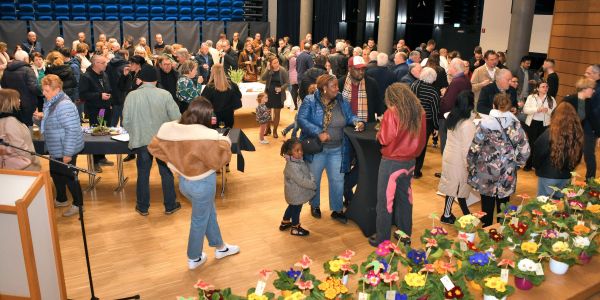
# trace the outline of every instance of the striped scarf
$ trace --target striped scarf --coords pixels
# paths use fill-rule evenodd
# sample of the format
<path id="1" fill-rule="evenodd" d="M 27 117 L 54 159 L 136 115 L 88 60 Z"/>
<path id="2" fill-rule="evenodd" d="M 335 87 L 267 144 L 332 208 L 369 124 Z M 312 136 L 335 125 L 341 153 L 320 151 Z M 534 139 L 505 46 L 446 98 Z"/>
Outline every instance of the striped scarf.
<path id="1" fill-rule="evenodd" d="M 367 122 L 368 116 L 368 104 L 367 95 L 365 87 L 365 81 L 364 79 L 359 82 L 358 96 L 358 100 L 357 98 L 358 103 L 357 107 L 358 107 L 356 114 L 360 121 Z M 347 75 L 342 92 L 343 98 L 351 102 L 352 100 L 352 82 L 349 75 L 348 77 Z"/>

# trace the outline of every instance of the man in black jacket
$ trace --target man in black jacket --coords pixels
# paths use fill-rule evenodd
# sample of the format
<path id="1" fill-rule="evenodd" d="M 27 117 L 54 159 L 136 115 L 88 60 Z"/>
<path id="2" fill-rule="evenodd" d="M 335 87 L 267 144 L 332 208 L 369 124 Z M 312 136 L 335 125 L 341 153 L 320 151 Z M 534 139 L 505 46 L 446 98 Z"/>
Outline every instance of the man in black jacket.
<path id="1" fill-rule="evenodd" d="M 336 52 L 328 57 L 331 67 L 332 71 L 335 76 L 339 78 L 345 76 L 347 73 L 347 63 L 348 59 L 343 53 L 344 48 L 346 43 L 340 41 L 336 43 L 336 47 L 335 48 Z"/>
<path id="2" fill-rule="evenodd" d="M 24 51 L 19 51 L 15 53 L 15 59 L 7 65 L 0 83 L 2 87 L 16 90 L 19 92 L 21 101 L 20 116 L 22 122 L 29 126 L 33 125 L 32 117 L 35 110 L 38 105 L 38 96 L 42 95 L 37 83 L 37 78 L 34 71 L 28 63 L 29 61 L 29 56 Z"/>
<path id="3" fill-rule="evenodd" d="M 206 43 L 202 43 L 200 48 L 198 52 L 195 57 L 198 64 L 197 73 L 198 76 L 203 76 L 204 82 L 208 82 L 210 75 L 210 70 L 214 62 L 212 56 L 209 52 L 209 48 Z"/>
<path id="4" fill-rule="evenodd" d="M 220 61 L 219 63 L 223 64 L 224 70 L 227 78 L 230 78 L 229 72 L 230 68 L 234 70 L 238 69 L 238 58 L 230 44 L 228 40 L 221 40 L 216 43 L 224 50 L 220 54 Z"/>
<path id="5" fill-rule="evenodd" d="M 385 91 L 388 87 L 390 85 L 395 82 L 395 75 L 388 67 L 388 55 L 384 53 L 379 53 L 376 58 L 377 65 L 372 68 L 367 68 L 366 72 L 366 76 L 371 78 L 375 80 L 378 86 L 379 103 L 384 103 L 384 99 Z"/>
<path id="6" fill-rule="evenodd" d="M 177 71 L 173 69 L 173 66 L 171 61 L 168 57 L 163 55 L 164 56 L 159 56 L 158 61 L 157 75 L 158 75 L 157 87 L 167 90 L 172 96 L 175 102 L 179 105 L 178 99 L 176 95 L 177 86 L 177 82 L 179 75 Z"/>
<path id="7" fill-rule="evenodd" d="M 511 111 L 515 114 L 518 105 L 517 100 L 517 91 L 509 85 L 512 78 L 511 72 L 507 69 L 500 69 L 497 74 L 495 82 L 489 84 L 482 88 L 477 105 L 477 113 L 484 114 L 488 115 L 493 108 L 493 100 L 496 94 L 501 93 L 509 93 L 512 102 L 512 106 Z"/>
<path id="8" fill-rule="evenodd" d="M 101 109 L 104 109 L 104 120 L 110 125 L 111 110 L 111 89 L 109 77 L 105 72 L 107 65 L 107 58 L 100 55 L 93 55 L 90 66 L 80 78 L 80 97 L 85 103 L 85 111 L 89 118 L 90 126 L 99 126 L 99 121 L 98 119 Z M 100 165 L 111 166 L 115 164 L 107 160 L 105 155 L 94 155 L 94 167 L 96 172 L 102 172 Z"/>
<path id="9" fill-rule="evenodd" d="M 124 56 L 129 54 L 127 50 L 119 50 L 115 55 L 108 63 L 105 73 L 107 74 L 109 81 L 110 87 L 117 87 L 120 79 L 123 75 L 123 71 L 129 64 Z M 122 118 L 122 112 L 124 100 L 124 96 L 122 91 L 116 92 L 112 96 L 112 102 L 111 104 L 112 108 L 112 112 L 110 126 L 115 127 Z"/>
<path id="10" fill-rule="evenodd" d="M 299 94 L 301 101 L 307 96 L 308 92 L 308 88 L 311 84 L 315 84 L 318 77 L 322 75 L 327 73 L 325 65 L 328 59 L 324 56 L 317 56 L 314 61 L 314 65 L 305 72 L 303 78 L 299 82 Z"/>

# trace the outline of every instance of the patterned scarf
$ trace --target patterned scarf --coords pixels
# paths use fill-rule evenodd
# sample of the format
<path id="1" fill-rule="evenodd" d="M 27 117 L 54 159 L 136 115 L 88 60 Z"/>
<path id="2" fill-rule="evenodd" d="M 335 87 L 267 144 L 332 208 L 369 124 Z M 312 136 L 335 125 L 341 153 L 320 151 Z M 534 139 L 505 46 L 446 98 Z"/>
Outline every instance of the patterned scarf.
<path id="1" fill-rule="evenodd" d="M 368 118 L 368 103 L 366 90 L 365 85 L 365 81 L 364 79 L 359 82 L 358 97 L 358 108 L 356 114 L 361 121 L 366 122 Z M 344 85 L 342 92 L 344 99 L 349 99 L 347 100 L 352 101 L 352 82 L 350 76 L 347 76 Z"/>
<path id="2" fill-rule="evenodd" d="M 331 121 L 333 112 L 333 108 L 335 107 L 336 102 L 336 98 L 330 100 L 327 104 L 323 102 L 323 97 L 321 97 L 321 101 L 324 106 L 324 112 L 323 127 L 323 131 L 326 132 Z"/>

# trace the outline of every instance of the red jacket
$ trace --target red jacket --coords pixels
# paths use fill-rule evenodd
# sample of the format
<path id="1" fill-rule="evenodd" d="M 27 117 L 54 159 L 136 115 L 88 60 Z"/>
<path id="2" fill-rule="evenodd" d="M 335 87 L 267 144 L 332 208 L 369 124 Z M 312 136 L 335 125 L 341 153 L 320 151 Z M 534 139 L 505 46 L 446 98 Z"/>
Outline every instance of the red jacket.
<path id="1" fill-rule="evenodd" d="M 382 147 L 381 151 L 383 158 L 391 160 L 404 161 L 412 160 L 419 156 L 425 146 L 426 128 L 426 120 L 425 111 L 422 111 L 421 125 L 419 132 L 416 137 L 411 135 L 406 129 L 399 129 L 399 120 L 394 108 L 388 108 L 385 112 L 382 119 L 380 131 L 377 134 L 377 138 Z"/>

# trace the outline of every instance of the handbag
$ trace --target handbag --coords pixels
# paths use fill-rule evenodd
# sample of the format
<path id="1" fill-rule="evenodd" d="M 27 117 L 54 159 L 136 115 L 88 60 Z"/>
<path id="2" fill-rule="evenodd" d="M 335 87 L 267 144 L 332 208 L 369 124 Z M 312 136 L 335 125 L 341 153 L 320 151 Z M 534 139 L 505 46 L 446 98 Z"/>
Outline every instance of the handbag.
<path id="1" fill-rule="evenodd" d="M 310 154 L 308 155 L 316 154 L 322 152 L 323 148 L 322 142 L 320 141 L 318 137 L 311 137 L 302 140 L 301 143 L 304 154 Z"/>

